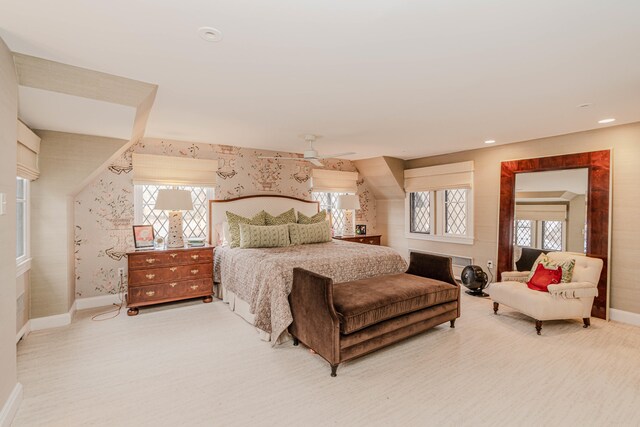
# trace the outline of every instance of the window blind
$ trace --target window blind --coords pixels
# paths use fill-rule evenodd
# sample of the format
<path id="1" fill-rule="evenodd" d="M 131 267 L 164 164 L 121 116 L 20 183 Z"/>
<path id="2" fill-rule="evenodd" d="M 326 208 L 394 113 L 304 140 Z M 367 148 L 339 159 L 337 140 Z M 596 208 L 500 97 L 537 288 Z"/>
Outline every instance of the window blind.
<path id="1" fill-rule="evenodd" d="M 179 157 L 156 155 L 132 153 L 133 177 L 133 183 L 137 185 L 142 184 L 169 185 L 181 185 L 214 187 L 216 183 L 216 172 L 218 168 L 218 164 L 217 160 L 186 158 Z"/>
<path id="2" fill-rule="evenodd" d="M 463 162 L 404 170 L 404 186 L 406 192 L 414 192 L 431 191 L 444 189 L 463 188 L 472 188 L 473 184 L 474 161 Z"/>
<path id="3" fill-rule="evenodd" d="M 30 180 L 34 180 L 38 178 L 40 174 L 38 164 L 38 154 L 40 150 L 40 145 L 41 139 L 24 124 L 20 120 L 17 123 L 17 133 L 18 137 L 17 146 L 17 176 Z"/>
<path id="4" fill-rule="evenodd" d="M 312 169 L 312 191 L 317 192 L 357 193 L 357 187 L 358 173 L 332 170 L 318 169 Z"/>
<path id="5" fill-rule="evenodd" d="M 567 209 L 566 205 L 528 205 L 516 204 L 515 215 L 517 220 L 548 221 L 566 221 Z"/>

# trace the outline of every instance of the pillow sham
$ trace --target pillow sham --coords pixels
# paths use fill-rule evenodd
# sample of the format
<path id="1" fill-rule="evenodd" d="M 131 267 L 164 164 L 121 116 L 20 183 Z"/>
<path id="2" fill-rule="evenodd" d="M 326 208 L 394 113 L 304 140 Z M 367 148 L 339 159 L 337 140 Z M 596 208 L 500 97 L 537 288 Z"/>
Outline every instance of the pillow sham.
<path id="1" fill-rule="evenodd" d="M 278 216 L 274 216 L 266 212 L 265 213 L 266 226 L 275 225 L 282 225 L 292 223 L 296 223 L 296 216 L 295 211 L 292 207 L 290 210 L 284 212 Z"/>
<path id="2" fill-rule="evenodd" d="M 288 224 L 290 240 L 292 245 L 310 244 L 317 243 L 330 242 L 332 239 L 330 223 L 327 221 L 310 224 Z"/>
<path id="3" fill-rule="evenodd" d="M 324 221 L 326 221 L 327 215 L 327 214 L 326 210 L 321 210 L 321 211 L 314 215 L 310 217 L 298 211 L 298 218 L 297 223 L 300 224 L 309 224 L 320 223 Z"/>
<path id="4" fill-rule="evenodd" d="M 239 226 L 241 223 L 255 225 L 265 225 L 265 212 L 261 211 L 252 218 L 247 218 L 236 214 L 226 210 L 227 221 L 229 226 L 229 241 L 230 247 L 234 248 L 240 246 L 240 231 Z"/>
<path id="5" fill-rule="evenodd" d="M 240 248 L 261 248 L 282 247 L 289 246 L 290 242 L 289 233 L 289 229 L 287 224 L 279 225 L 254 225 L 243 223 L 239 224 L 240 236 Z"/>
<path id="6" fill-rule="evenodd" d="M 569 283 L 572 281 L 575 264 L 575 259 L 571 258 L 566 260 L 562 262 L 558 262 L 552 259 L 546 254 L 540 254 L 533 265 L 531 272 L 527 278 L 527 282 L 531 280 L 535 273 L 539 264 L 542 264 L 544 268 L 550 270 L 554 270 L 558 267 L 562 267 L 562 276 L 561 283 Z"/>

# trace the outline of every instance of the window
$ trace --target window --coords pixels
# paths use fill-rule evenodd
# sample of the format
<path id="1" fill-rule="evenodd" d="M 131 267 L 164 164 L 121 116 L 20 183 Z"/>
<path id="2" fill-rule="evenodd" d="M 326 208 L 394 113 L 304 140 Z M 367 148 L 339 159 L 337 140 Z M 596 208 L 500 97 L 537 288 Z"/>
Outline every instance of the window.
<path id="1" fill-rule="evenodd" d="M 454 188 L 433 191 L 409 192 L 407 198 L 407 210 L 409 214 L 407 237 L 412 238 L 470 244 L 473 244 L 473 231 L 471 203 L 471 190 L 466 188 Z"/>
<path id="2" fill-rule="evenodd" d="M 467 190 L 465 189 L 444 190 L 445 218 L 445 234 L 449 234 L 462 236 L 466 236 L 467 224 L 467 205 L 466 200 Z"/>
<path id="3" fill-rule="evenodd" d="M 324 192 L 312 192 L 312 200 L 320 202 L 320 210 L 326 210 L 330 217 L 333 230 L 338 231 L 342 230 L 344 225 L 344 211 L 336 208 L 337 204 L 338 196 L 342 194 L 348 194 L 346 193 Z"/>
<path id="4" fill-rule="evenodd" d="M 17 222 L 16 226 L 17 234 L 16 259 L 18 265 L 28 261 L 30 253 L 29 248 L 29 180 L 23 178 L 17 177 L 16 198 L 16 216 Z"/>
<path id="5" fill-rule="evenodd" d="M 542 248 L 546 250 L 562 250 L 563 246 L 563 221 L 542 221 Z"/>
<path id="6" fill-rule="evenodd" d="M 186 190 L 190 190 L 192 194 L 193 206 L 193 210 L 189 211 L 183 212 L 183 226 L 185 237 L 206 237 L 208 230 L 207 226 L 208 220 L 208 201 L 213 198 L 213 188 L 206 187 L 173 186 L 157 185 L 135 185 L 135 220 L 136 224 L 148 224 L 153 225 L 156 236 L 167 236 L 168 232 L 169 224 L 167 212 L 154 210 L 157 196 L 159 189 L 173 188 Z"/>
<path id="7" fill-rule="evenodd" d="M 523 247 L 535 247 L 534 236 L 534 221 L 530 220 L 515 220 L 515 245 Z"/>
<path id="8" fill-rule="evenodd" d="M 410 233 L 417 233 L 430 234 L 431 215 L 430 204 L 430 192 L 415 192 L 410 194 L 410 208 L 411 212 L 410 219 Z"/>

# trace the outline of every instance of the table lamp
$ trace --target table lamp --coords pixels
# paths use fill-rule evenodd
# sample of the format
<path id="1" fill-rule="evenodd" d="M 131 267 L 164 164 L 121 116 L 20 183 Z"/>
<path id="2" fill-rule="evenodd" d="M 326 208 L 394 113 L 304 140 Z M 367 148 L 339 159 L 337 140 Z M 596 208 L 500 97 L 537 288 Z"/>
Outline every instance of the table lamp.
<path id="1" fill-rule="evenodd" d="M 166 189 L 159 189 L 154 210 L 169 210 L 169 230 L 167 238 L 167 247 L 172 248 L 184 247 L 182 210 L 193 210 L 193 205 L 190 190 Z"/>
<path id="2" fill-rule="evenodd" d="M 344 210 L 345 216 L 342 234 L 344 236 L 354 236 L 355 234 L 354 210 L 360 209 L 359 196 L 351 194 L 346 195 L 339 195 L 337 202 L 337 208 Z"/>

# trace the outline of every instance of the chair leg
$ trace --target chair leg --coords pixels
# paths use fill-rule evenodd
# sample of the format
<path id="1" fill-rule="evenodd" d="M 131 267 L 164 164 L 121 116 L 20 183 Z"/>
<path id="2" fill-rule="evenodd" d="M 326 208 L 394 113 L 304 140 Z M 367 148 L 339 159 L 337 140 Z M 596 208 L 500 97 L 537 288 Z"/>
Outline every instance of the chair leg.
<path id="1" fill-rule="evenodd" d="M 455 323 L 456 319 L 452 319 L 450 322 L 450 328 L 455 328 Z"/>
<path id="2" fill-rule="evenodd" d="M 588 328 L 590 326 L 591 322 L 590 323 L 590 318 L 583 318 L 583 323 L 584 323 L 583 327 L 586 328 Z"/>
<path id="3" fill-rule="evenodd" d="M 336 377 L 337 375 L 337 371 L 338 365 L 331 365 L 331 377 Z"/>
<path id="4" fill-rule="evenodd" d="M 293 339 L 293 344 L 294 346 L 298 346 L 299 345 L 299 341 L 295 336 Z"/>
<path id="5" fill-rule="evenodd" d="M 498 315 L 497 314 L 499 307 L 499 303 L 495 302 L 493 302 L 493 308 L 494 314 Z"/>
<path id="6" fill-rule="evenodd" d="M 536 320 L 536 324 L 535 325 L 537 333 L 537 335 L 541 335 L 542 323 L 542 321 Z"/>

